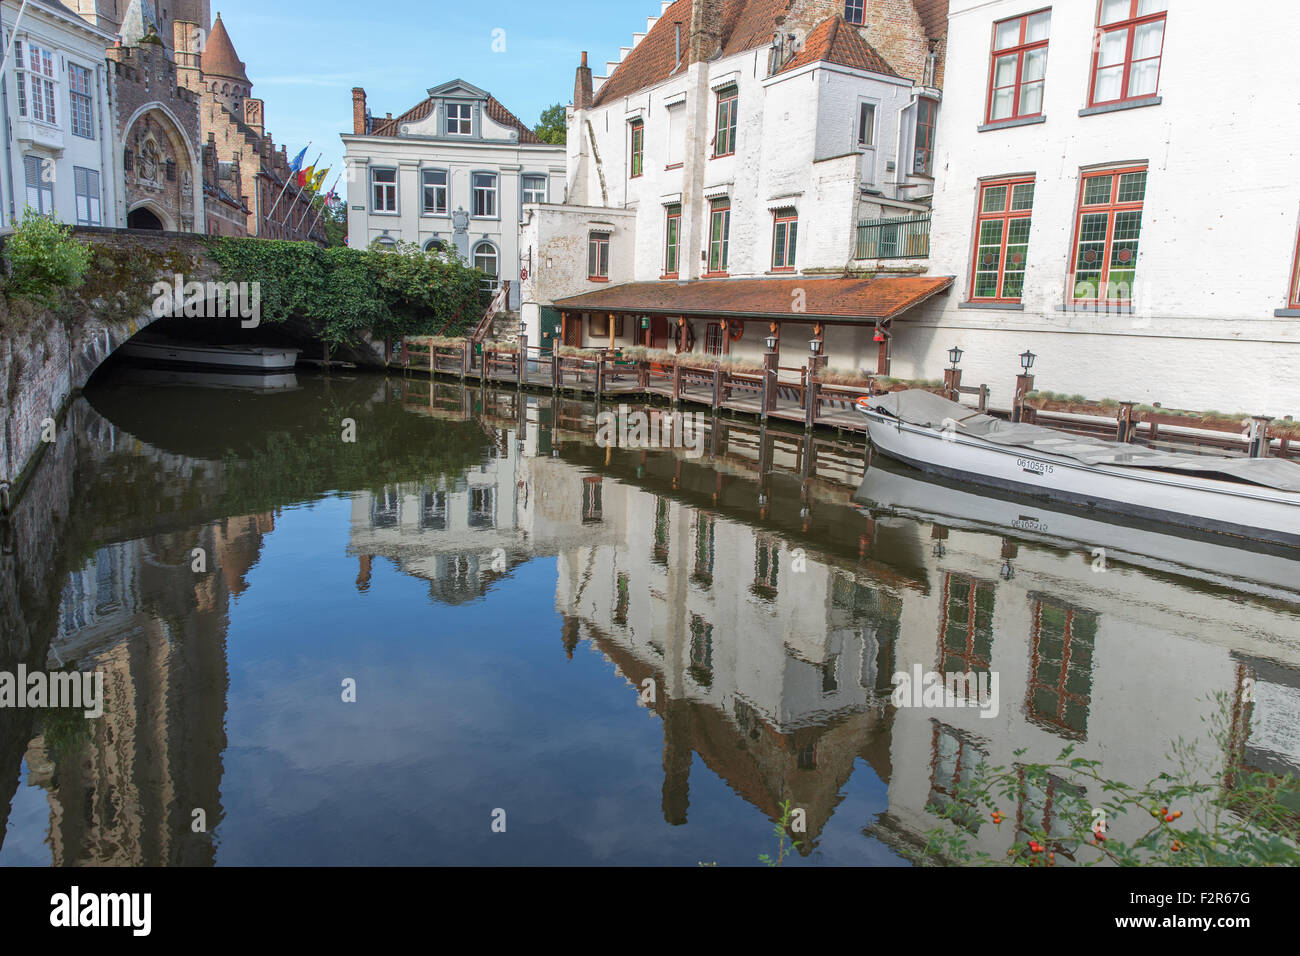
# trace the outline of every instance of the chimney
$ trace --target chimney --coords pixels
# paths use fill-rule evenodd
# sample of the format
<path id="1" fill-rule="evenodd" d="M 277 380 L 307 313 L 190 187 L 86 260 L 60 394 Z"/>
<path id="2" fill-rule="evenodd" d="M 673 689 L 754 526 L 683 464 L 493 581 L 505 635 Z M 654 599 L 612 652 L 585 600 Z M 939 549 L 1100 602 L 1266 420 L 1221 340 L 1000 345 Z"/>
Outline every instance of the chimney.
<path id="1" fill-rule="evenodd" d="M 587 61 L 587 52 L 583 51 L 581 59 L 581 63 L 576 72 L 573 104 L 575 110 L 585 110 L 591 107 L 593 99 L 593 82 L 592 73 Z"/>
<path id="2" fill-rule="evenodd" d="M 353 119 L 355 135 L 363 135 L 367 134 L 366 122 L 367 100 L 366 93 L 363 88 L 357 87 L 352 90 L 353 100 Z"/>
<path id="3" fill-rule="evenodd" d="M 694 63 L 710 60 L 717 56 L 721 49 L 722 0 L 694 0 L 691 13 L 689 45 L 689 62 Z"/>

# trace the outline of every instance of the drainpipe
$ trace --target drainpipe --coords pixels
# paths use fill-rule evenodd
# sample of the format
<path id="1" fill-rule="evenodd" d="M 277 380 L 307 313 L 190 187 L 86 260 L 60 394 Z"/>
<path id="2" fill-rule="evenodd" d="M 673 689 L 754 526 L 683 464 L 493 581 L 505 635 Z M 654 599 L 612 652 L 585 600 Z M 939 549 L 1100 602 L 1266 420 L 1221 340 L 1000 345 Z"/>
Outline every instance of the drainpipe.
<path id="1" fill-rule="evenodd" d="M 16 212 L 12 157 L 12 148 L 13 134 L 7 94 L 7 79 L 4 72 L 13 43 L 16 39 L 17 32 L 21 17 L 29 1 L 23 0 L 13 26 L 13 32 L 0 57 L 0 104 L 3 108 L 5 119 L 5 167 L 9 196 L 9 221 L 11 228 L 16 220 Z M 2 4 L 0 7 L 0 40 L 3 40 L 4 32 Z"/>
<path id="2" fill-rule="evenodd" d="M 108 207 L 105 198 L 109 182 L 113 183 L 112 225 L 117 226 L 120 220 L 118 206 L 117 183 L 124 182 L 124 177 L 118 177 L 116 169 L 116 159 L 112 154 L 118 152 L 112 149 L 113 131 L 106 127 L 104 121 L 104 110 L 108 92 L 108 78 L 106 69 L 102 63 L 97 68 L 97 75 L 103 81 L 99 83 L 98 107 L 101 150 L 101 225 L 107 225 L 105 213 Z"/>

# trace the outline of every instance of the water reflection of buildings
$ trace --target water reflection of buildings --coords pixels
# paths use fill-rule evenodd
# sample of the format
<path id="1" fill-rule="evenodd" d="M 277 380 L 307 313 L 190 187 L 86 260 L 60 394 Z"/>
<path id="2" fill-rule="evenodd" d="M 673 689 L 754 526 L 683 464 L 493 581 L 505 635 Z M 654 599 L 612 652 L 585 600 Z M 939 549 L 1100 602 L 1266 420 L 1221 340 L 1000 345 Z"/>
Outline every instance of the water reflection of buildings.
<path id="1" fill-rule="evenodd" d="M 903 851 L 942 822 L 937 813 L 983 758 L 995 766 L 1054 761 L 1067 744 L 1112 778 L 1142 784 L 1168 765 L 1171 740 L 1204 735 L 1222 691 L 1240 727 L 1235 747 L 1251 767 L 1300 770 L 1300 605 L 1132 564 L 1094 573 L 1092 553 L 980 530 L 961 530 L 907 518 L 867 517 L 850 505 L 851 489 L 834 490 L 807 472 L 778 475 L 780 460 L 759 436 L 752 479 L 729 449 L 754 445 L 756 431 L 732 424 L 709 443 L 713 458 L 691 463 L 669 453 L 604 452 L 569 440 L 560 459 L 546 454 L 560 440 L 545 406 L 528 409 L 522 433 L 502 423 L 498 456 L 460 484 L 394 489 L 354 505 L 352 549 L 359 555 L 383 554 L 437 585 L 434 596 L 484 593 L 484 563 L 498 547 L 514 562 L 543 554 L 557 556 L 556 600 L 569 653 L 583 638 L 609 657 L 637 695 L 646 677 L 654 679 L 664 732 L 664 816 L 671 824 L 687 821 L 692 753 L 764 813 L 775 817 L 784 798 L 808 811 L 809 850 L 833 812 L 860 757 L 888 784 L 889 810 L 868 831 Z M 998 672 L 1000 712 L 988 719 L 974 709 L 896 709 L 886 706 L 892 675 L 918 664 L 926 671 Z M 1052 833 L 1066 780 L 1057 780 L 1016 808 L 1020 820 L 1036 819 Z M 1000 855 L 1015 837 L 1015 827 L 984 826 L 973 812 L 966 821 L 978 848 Z M 492 522 L 474 523 L 489 498 L 497 504 Z M 1242 698 L 1253 681 L 1254 703 Z"/>
<path id="2" fill-rule="evenodd" d="M 28 784 L 45 788 L 50 808 L 50 843 L 54 865 L 210 865 L 216 860 L 212 832 L 221 819 L 220 788 L 225 737 L 227 674 L 225 653 L 228 600 L 243 590 L 245 575 L 258 558 L 263 535 L 274 529 L 271 515 L 224 519 L 195 533 L 160 534 L 102 547 L 66 580 L 48 666 L 58 667 L 75 662 L 78 669 L 104 671 L 105 714 L 100 719 L 78 722 L 74 734 L 45 732 L 31 741 L 26 757 L 30 769 Z M 206 549 L 207 574 L 193 571 L 192 548 Z M 192 827 L 194 809 L 204 810 L 207 831 L 196 833 Z"/>

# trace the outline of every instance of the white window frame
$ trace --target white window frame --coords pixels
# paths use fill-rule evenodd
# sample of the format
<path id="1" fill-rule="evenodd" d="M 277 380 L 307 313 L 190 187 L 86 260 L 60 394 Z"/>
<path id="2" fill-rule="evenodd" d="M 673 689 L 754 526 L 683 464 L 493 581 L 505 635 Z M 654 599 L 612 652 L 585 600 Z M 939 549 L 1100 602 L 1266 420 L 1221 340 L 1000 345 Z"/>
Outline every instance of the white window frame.
<path id="1" fill-rule="evenodd" d="M 473 103 L 466 103 L 448 102 L 445 107 L 446 112 L 445 127 L 446 135 L 450 137 L 468 137 L 473 135 Z M 456 113 L 453 119 L 453 109 Z"/>
<path id="2" fill-rule="evenodd" d="M 70 61 L 67 65 L 68 74 L 70 130 L 72 134 L 82 138 L 93 140 L 96 139 L 94 115 L 94 95 L 96 75 L 95 70 Z M 78 90 L 73 79 L 76 74 L 74 71 L 79 71 L 85 75 L 85 92 Z M 86 123 L 83 132 L 78 123 L 78 103 L 84 103 L 84 116 Z"/>
<path id="3" fill-rule="evenodd" d="M 856 143 L 857 148 L 861 150 L 875 148 L 875 136 L 877 125 L 878 104 L 871 100 L 860 100 L 858 104 Z M 864 113 L 869 112 L 869 124 L 864 122 Z"/>
<path id="4" fill-rule="evenodd" d="M 521 176 L 521 192 L 523 204 L 534 203 L 547 203 L 549 193 L 549 175 L 540 173 L 526 173 Z M 541 180 L 541 199 L 529 198 L 530 193 L 535 195 L 537 190 L 529 190 L 527 183 L 531 180 Z"/>
<path id="5" fill-rule="evenodd" d="M 471 218 L 500 220 L 500 205 L 499 201 L 500 179 L 499 173 L 488 170 L 471 171 Z M 480 214 L 478 210 L 480 193 L 490 198 L 490 211 Z M 491 187 L 479 185 L 478 179 L 481 175 L 491 177 Z"/>
<path id="6" fill-rule="evenodd" d="M 83 167 L 74 167 L 74 189 L 76 197 L 76 217 L 78 225 L 102 226 L 101 176 L 99 170 Z M 84 180 L 85 188 L 81 188 Z"/>
<path id="7" fill-rule="evenodd" d="M 449 187 L 450 177 L 448 169 L 437 167 L 427 167 L 421 169 L 421 208 L 423 216 L 439 216 L 444 217 L 449 215 Z M 443 180 L 441 184 L 430 184 L 427 177 L 432 173 L 441 173 Z M 435 200 L 433 208 L 429 208 L 428 197 L 430 188 L 435 190 Z M 437 200 L 437 191 L 441 191 L 441 204 Z"/>
<path id="8" fill-rule="evenodd" d="M 34 121 L 57 127 L 58 80 L 55 65 L 55 53 L 39 43 L 33 43 L 28 39 L 25 50 L 21 41 L 14 43 L 18 53 L 15 61 L 18 79 L 20 115 L 28 117 Z"/>
<path id="9" fill-rule="evenodd" d="M 23 156 L 27 206 L 44 215 L 54 215 L 55 211 L 54 183 L 53 179 L 46 181 L 44 175 L 46 164 L 53 164 L 53 160 L 30 154 Z"/>
<path id="10" fill-rule="evenodd" d="M 370 168 L 370 210 L 372 214 L 395 216 L 400 214 L 400 208 L 398 204 L 398 167 L 378 166 Z M 383 187 L 386 192 L 391 190 L 391 208 L 381 208 L 377 200 L 377 187 Z M 392 173 L 392 182 L 376 182 L 376 173 Z"/>
<path id="11" fill-rule="evenodd" d="M 485 247 L 491 250 L 493 262 L 495 266 L 495 273 L 486 273 L 491 277 L 483 283 L 486 290 L 495 292 L 499 286 L 500 279 L 501 259 L 500 251 L 494 242 L 487 240 L 481 240 L 471 249 L 470 265 L 478 270 L 478 259 L 480 251 Z"/>

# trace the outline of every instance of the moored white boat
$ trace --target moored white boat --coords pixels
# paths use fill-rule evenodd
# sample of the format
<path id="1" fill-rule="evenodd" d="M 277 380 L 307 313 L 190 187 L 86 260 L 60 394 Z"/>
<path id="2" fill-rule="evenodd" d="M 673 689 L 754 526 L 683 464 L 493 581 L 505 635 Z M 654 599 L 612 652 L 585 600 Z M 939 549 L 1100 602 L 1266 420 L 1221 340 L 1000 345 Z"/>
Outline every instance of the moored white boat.
<path id="1" fill-rule="evenodd" d="M 206 345 L 145 335 L 141 335 L 125 343 L 119 351 L 126 357 L 153 364 L 220 370 L 267 373 L 291 371 L 296 365 L 301 349 L 247 345 Z"/>
<path id="2" fill-rule="evenodd" d="M 859 399 L 858 409 L 866 417 L 872 446 L 883 454 L 925 471 L 1085 508 L 1094 508 L 1254 540 L 1300 548 L 1300 465 L 1279 459 L 1254 459 L 1172 453 L 1065 433 L 1038 426 L 1008 423 L 919 389 Z"/>

